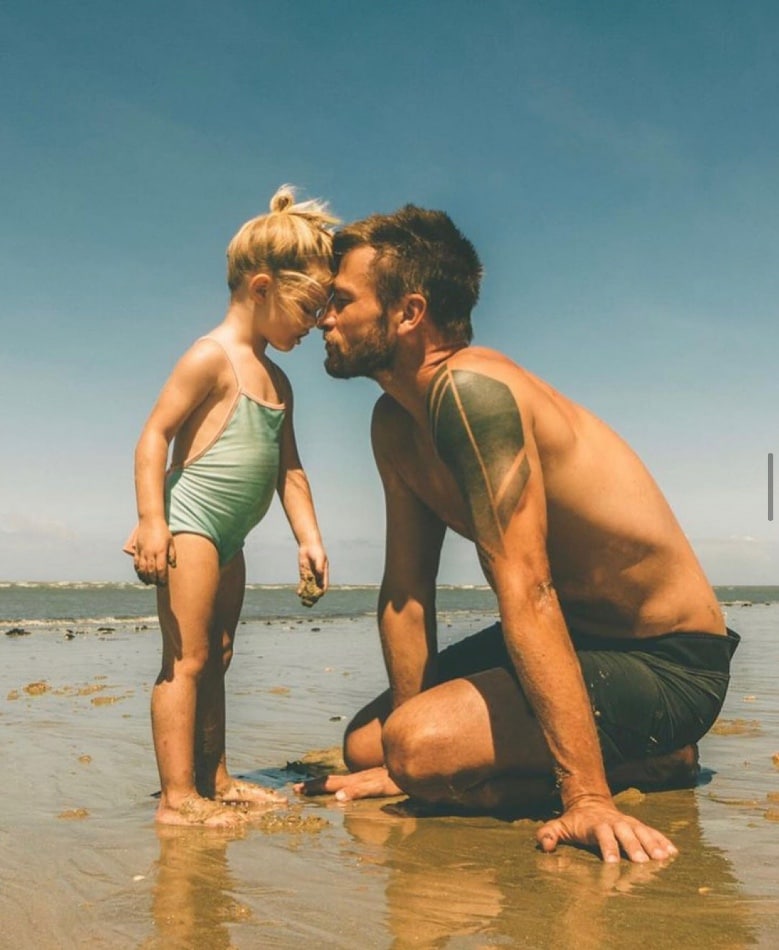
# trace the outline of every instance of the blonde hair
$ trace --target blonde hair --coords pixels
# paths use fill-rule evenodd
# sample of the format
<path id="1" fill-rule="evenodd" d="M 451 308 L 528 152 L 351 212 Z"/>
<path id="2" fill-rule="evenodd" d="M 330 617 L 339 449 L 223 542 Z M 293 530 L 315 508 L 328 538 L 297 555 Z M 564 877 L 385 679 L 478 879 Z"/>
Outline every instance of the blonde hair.
<path id="1" fill-rule="evenodd" d="M 340 221 L 329 210 L 327 203 L 317 199 L 296 202 L 296 189 L 286 183 L 278 189 L 270 201 L 270 212 L 245 222 L 231 240 L 227 248 L 227 282 L 232 293 L 240 287 L 245 276 L 264 271 L 269 273 L 294 296 L 309 296 L 303 291 L 306 284 L 311 284 L 311 273 L 332 273 L 333 268 L 331 227 Z"/>

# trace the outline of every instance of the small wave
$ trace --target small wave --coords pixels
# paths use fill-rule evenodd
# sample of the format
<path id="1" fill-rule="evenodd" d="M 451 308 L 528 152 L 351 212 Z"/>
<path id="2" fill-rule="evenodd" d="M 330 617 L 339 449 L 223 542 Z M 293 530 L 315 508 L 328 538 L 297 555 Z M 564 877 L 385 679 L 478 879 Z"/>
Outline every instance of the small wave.
<path id="1" fill-rule="evenodd" d="M 107 581 L 0 581 L 0 589 L 51 590 L 128 590 L 137 589 L 142 590 L 147 589 L 146 585 L 136 581 L 125 582 Z"/>
<path id="2" fill-rule="evenodd" d="M 108 616 L 100 617 L 74 617 L 34 619 L 26 618 L 0 620 L 0 634 L 4 633 L 6 628 L 16 627 L 27 628 L 45 628 L 70 627 L 80 625 L 93 627 L 102 626 L 133 626 L 155 624 L 159 621 L 156 615 L 149 616 L 117 617 Z"/>

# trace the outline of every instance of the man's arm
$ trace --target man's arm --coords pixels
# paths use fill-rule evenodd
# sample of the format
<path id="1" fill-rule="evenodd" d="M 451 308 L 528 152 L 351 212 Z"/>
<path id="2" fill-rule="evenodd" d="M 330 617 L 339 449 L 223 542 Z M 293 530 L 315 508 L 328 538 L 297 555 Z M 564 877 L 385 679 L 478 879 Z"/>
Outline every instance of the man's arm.
<path id="1" fill-rule="evenodd" d="M 384 397 L 374 411 L 371 431 L 374 454 L 384 489 L 386 514 L 386 537 L 385 566 L 378 606 L 379 631 L 394 707 L 398 706 L 435 682 L 437 644 L 435 606 L 436 580 L 445 526 L 421 500 L 413 494 L 397 470 L 394 460 L 404 448 L 399 426 L 404 421 L 401 415 L 404 411 Z"/>
<path id="2" fill-rule="evenodd" d="M 533 709 L 553 759 L 565 813 L 559 820 L 543 826 L 538 839 L 546 851 L 565 839 L 598 846 L 606 860 L 618 860 L 620 845 L 633 860 L 668 856 L 657 832 L 621 815 L 613 805 L 586 688 L 553 585 L 546 547 L 546 506 L 543 477 L 531 426 L 525 426 L 514 394 L 508 384 L 479 372 L 453 369 L 447 364 L 434 379 L 428 404 L 432 433 L 438 452 L 452 472 L 467 503 L 475 540 L 495 586 L 506 645 L 526 696 Z"/>
<path id="3" fill-rule="evenodd" d="M 436 682 L 437 645 L 435 606 L 435 586 L 445 526 L 422 501 L 413 494 L 398 472 L 393 460 L 410 449 L 400 428 L 409 421 L 400 407 L 387 396 L 380 398 L 374 411 L 371 432 L 374 454 L 384 488 L 386 512 L 386 545 L 384 574 L 378 602 L 378 624 L 394 709 Z M 306 796 L 333 792 L 339 801 L 371 797 L 391 796 L 402 793 L 383 765 L 344 775 L 333 775 L 298 783 L 293 788 Z"/>

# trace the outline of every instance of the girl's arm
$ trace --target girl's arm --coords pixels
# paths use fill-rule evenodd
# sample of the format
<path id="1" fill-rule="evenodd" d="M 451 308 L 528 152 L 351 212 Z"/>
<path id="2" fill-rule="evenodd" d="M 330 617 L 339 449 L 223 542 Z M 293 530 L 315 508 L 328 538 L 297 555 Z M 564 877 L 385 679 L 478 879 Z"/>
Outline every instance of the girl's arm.
<path id="1" fill-rule="evenodd" d="M 281 503 L 299 548 L 298 561 L 300 580 L 298 594 L 310 605 L 327 590 L 329 579 L 329 566 L 318 525 L 310 486 L 298 454 L 293 423 L 293 397 L 291 387 L 285 375 L 277 370 L 283 382 L 282 397 L 287 409 L 283 425 L 280 452 L 280 464 L 277 489 Z M 312 578 L 318 590 L 314 590 L 311 582 Z"/>
<path id="2" fill-rule="evenodd" d="M 134 536 L 134 566 L 140 580 L 145 583 L 163 585 L 167 583 L 168 566 L 175 566 L 175 545 L 165 517 L 164 502 L 164 482 L 170 443 L 197 406 L 203 402 L 215 386 L 223 358 L 215 347 L 203 347 L 196 344 L 180 359 L 163 388 L 145 424 L 135 449 L 135 484 L 138 518 L 138 526 Z"/>

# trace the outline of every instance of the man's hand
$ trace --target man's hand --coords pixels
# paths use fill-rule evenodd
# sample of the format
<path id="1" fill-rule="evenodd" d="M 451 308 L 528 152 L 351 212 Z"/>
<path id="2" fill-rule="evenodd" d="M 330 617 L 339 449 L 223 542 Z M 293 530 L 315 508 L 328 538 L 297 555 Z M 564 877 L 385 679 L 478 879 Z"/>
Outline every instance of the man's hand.
<path id="1" fill-rule="evenodd" d="M 650 860 L 666 860 L 679 854 L 676 848 L 664 835 L 634 818 L 623 814 L 608 800 L 588 800 L 573 805 L 558 818 L 545 823 L 537 834 L 537 841 L 544 852 L 552 852 L 560 842 L 597 847 L 606 863 L 616 863 L 620 861 L 620 850 L 632 861 L 640 863 Z"/>
<path id="2" fill-rule="evenodd" d="M 378 767 L 344 775 L 330 775 L 298 783 L 293 786 L 295 792 L 309 796 L 334 794 L 336 800 L 343 802 L 357 799 L 379 797 L 389 797 L 404 794 L 394 781 L 390 778 L 385 767 Z"/>

